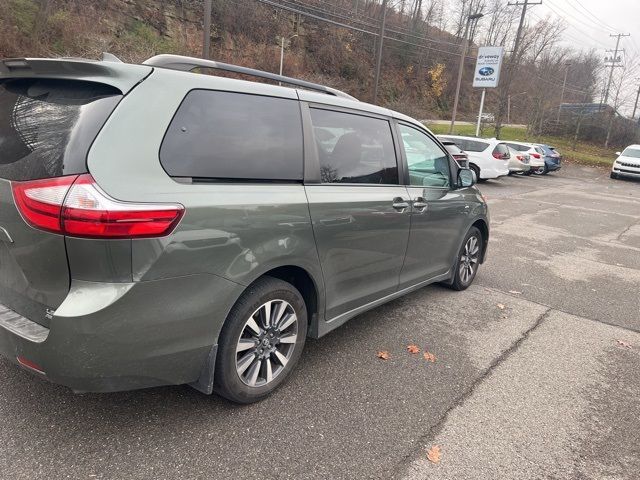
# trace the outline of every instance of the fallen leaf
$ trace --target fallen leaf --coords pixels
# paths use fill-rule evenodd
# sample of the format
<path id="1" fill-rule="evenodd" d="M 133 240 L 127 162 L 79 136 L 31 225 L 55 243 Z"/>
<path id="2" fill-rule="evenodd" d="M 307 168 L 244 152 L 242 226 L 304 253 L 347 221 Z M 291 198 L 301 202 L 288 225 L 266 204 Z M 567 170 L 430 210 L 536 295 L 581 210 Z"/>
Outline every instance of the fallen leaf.
<path id="1" fill-rule="evenodd" d="M 505 314 L 501 315 L 502 320 L 503 319 L 507 319 L 508 318 L 507 315 L 503 315 Z"/>
<path id="2" fill-rule="evenodd" d="M 436 356 L 433 354 L 429 352 L 424 352 L 423 357 L 424 359 L 433 363 L 435 363 L 436 359 Z"/>
<path id="3" fill-rule="evenodd" d="M 513 290 L 509 290 L 508 293 L 516 295 L 519 295 L 523 293 L 520 291 Z"/>
<path id="4" fill-rule="evenodd" d="M 617 340 L 618 345 L 624 348 L 632 348 L 632 346 L 627 342 L 621 340 Z"/>
<path id="5" fill-rule="evenodd" d="M 439 446 L 435 445 L 434 444 L 427 452 L 427 456 L 428 460 L 432 463 L 437 464 L 440 462 L 441 456 L 441 450 Z"/>
<path id="6" fill-rule="evenodd" d="M 503 310 L 507 307 L 503 304 L 499 303 L 498 305 L 497 303 L 497 307 L 502 310 Z"/>
<path id="7" fill-rule="evenodd" d="M 377 357 L 384 360 L 388 360 L 390 357 L 390 355 L 388 351 L 380 351 L 377 353 Z"/>
<path id="8" fill-rule="evenodd" d="M 419 353 L 420 349 L 418 346 L 412 344 L 407 346 L 407 351 L 412 354 L 416 354 Z"/>

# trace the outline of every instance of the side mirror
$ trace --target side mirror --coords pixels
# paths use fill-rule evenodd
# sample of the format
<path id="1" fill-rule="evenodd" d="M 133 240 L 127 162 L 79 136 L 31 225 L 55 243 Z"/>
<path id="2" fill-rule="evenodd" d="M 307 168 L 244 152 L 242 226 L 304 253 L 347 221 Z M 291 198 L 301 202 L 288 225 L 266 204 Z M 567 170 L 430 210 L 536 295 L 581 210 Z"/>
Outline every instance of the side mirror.
<path id="1" fill-rule="evenodd" d="M 458 176 L 458 184 L 460 188 L 464 188 L 473 186 L 477 181 L 475 172 L 472 170 L 467 168 L 459 169 Z"/>
<path id="2" fill-rule="evenodd" d="M 621 154 L 621 152 L 620 153 L 619 151 L 614 153 L 618 156 L 622 155 Z"/>

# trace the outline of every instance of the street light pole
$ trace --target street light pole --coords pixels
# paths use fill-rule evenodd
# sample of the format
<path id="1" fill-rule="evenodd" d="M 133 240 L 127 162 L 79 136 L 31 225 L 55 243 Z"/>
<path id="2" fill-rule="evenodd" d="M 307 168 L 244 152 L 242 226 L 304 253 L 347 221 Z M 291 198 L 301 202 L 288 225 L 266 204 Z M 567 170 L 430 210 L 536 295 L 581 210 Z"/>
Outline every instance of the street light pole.
<path id="1" fill-rule="evenodd" d="M 485 14 L 481 13 L 478 13 L 467 16 L 463 38 L 462 49 L 460 58 L 458 74 L 451 121 L 449 129 L 449 134 L 452 134 L 457 113 L 462 76 L 464 68 L 464 61 L 466 56 L 467 44 L 467 37 L 471 21 L 481 18 Z"/>
<path id="2" fill-rule="evenodd" d="M 284 49 L 284 47 L 285 38 L 281 36 L 281 47 L 280 58 L 279 75 L 282 76 L 283 70 Z"/>
<path id="3" fill-rule="evenodd" d="M 295 34 L 293 35 L 287 39 L 284 38 L 286 37 L 281 37 L 281 47 L 280 58 L 279 75 L 282 76 L 283 74 L 283 65 L 284 55 L 285 41 L 286 41 L 288 45 L 290 41 L 299 35 Z M 281 82 L 279 82 L 279 85 L 281 85 Z"/>

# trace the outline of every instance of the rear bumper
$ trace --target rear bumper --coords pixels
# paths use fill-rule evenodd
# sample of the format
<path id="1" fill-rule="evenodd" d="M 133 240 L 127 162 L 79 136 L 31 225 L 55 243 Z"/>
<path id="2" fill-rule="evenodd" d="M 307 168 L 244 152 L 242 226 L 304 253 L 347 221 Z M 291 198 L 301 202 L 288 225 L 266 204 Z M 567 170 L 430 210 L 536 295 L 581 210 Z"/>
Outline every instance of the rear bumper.
<path id="1" fill-rule="evenodd" d="M 497 165 L 491 165 L 487 167 L 480 167 L 480 179 L 492 179 L 508 175 L 509 173 L 509 168 L 507 164 L 496 161 Z"/>
<path id="2" fill-rule="evenodd" d="M 559 160 L 556 161 L 552 160 L 545 160 L 545 164 L 547 168 L 548 171 L 553 171 L 561 169 L 561 161 Z"/>
<path id="3" fill-rule="evenodd" d="M 43 372 L 36 375 L 78 391 L 106 392 L 194 382 L 198 380 L 228 312 L 242 287 L 230 281 L 211 275 L 194 275 L 154 281 L 124 284 L 110 284 L 74 281 L 68 296 L 55 313 L 47 330 L 26 319 L 20 320 L 13 326 L 0 322 L 0 353 L 15 363 L 34 365 Z M 30 336 L 19 328 L 19 323 L 25 328 L 33 327 L 40 332 L 40 337 Z"/>
<path id="4" fill-rule="evenodd" d="M 519 162 L 517 163 L 513 163 L 509 165 L 509 171 L 512 172 L 526 172 L 530 170 L 531 166 L 530 165 Z"/>

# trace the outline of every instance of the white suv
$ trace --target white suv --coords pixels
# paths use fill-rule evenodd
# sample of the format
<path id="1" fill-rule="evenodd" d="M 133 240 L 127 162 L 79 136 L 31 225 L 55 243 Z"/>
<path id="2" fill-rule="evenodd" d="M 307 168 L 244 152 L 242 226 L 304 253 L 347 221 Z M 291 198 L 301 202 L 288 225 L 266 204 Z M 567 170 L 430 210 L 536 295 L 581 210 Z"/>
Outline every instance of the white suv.
<path id="1" fill-rule="evenodd" d="M 618 156 L 614 162 L 610 176 L 614 179 L 623 176 L 635 178 L 640 178 L 640 145 L 634 144 L 636 145 L 630 145 L 621 152 L 615 152 Z"/>
<path id="2" fill-rule="evenodd" d="M 475 172 L 478 179 L 483 180 L 501 177 L 509 174 L 509 169 L 508 165 L 510 157 L 509 150 L 505 143 L 494 138 L 490 139 L 452 135 L 438 135 L 437 138 L 442 141 L 448 141 L 453 142 L 468 154 L 469 162 L 469 167 Z"/>

